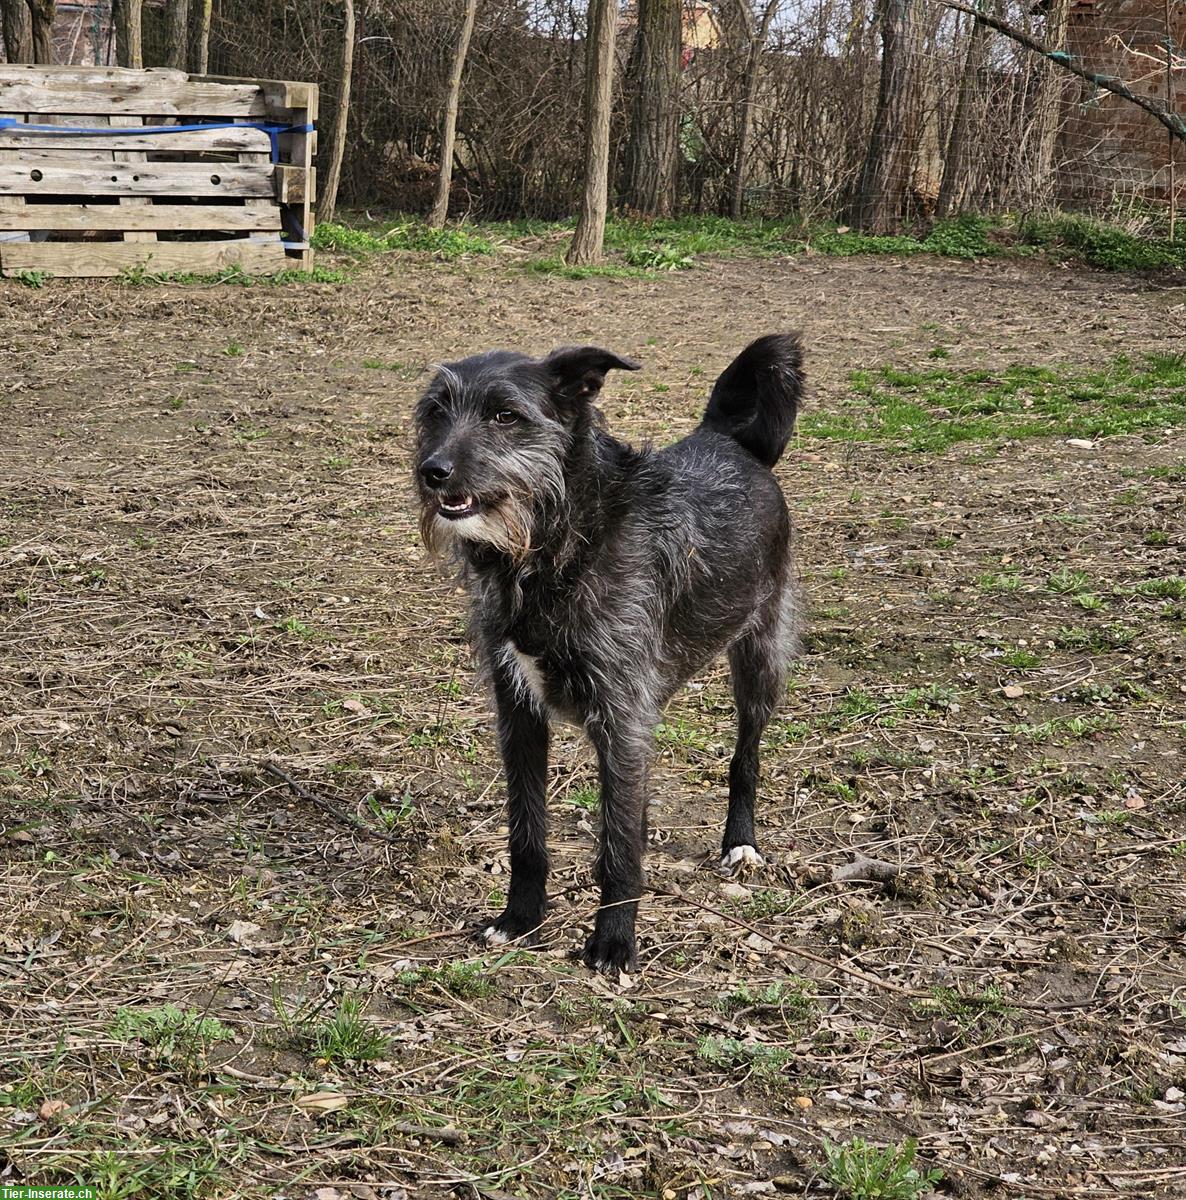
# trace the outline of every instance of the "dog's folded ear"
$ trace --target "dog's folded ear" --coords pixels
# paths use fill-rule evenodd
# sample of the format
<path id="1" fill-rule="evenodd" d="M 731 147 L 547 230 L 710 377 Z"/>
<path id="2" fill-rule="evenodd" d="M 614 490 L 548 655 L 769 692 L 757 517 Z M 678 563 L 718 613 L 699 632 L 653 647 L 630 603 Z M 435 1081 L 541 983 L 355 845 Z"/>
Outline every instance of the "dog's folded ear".
<path id="1" fill-rule="evenodd" d="M 554 381 L 554 389 L 557 394 L 571 401 L 586 400 L 595 397 L 601 389 L 606 375 L 610 369 L 641 370 L 641 364 L 596 346 L 560 347 L 542 360 L 542 365 Z"/>

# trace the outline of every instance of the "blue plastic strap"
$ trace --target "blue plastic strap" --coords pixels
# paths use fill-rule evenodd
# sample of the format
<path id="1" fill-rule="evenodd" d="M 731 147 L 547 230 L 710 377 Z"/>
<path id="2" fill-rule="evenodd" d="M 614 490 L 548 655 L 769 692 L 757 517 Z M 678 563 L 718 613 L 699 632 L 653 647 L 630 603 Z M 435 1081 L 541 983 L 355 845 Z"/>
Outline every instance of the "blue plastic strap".
<path id="1" fill-rule="evenodd" d="M 315 131 L 315 124 L 289 125 L 261 122 L 213 122 L 201 124 L 150 126 L 106 127 L 88 127 L 28 124 L 9 117 L 0 117 L 0 131 L 18 135 L 24 133 L 46 136 L 120 137 L 174 133 L 181 133 L 239 128 L 256 129 L 269 134 L 272 163 L 279 163 L 279 137 L 286 133 L 310 133 Z"/>

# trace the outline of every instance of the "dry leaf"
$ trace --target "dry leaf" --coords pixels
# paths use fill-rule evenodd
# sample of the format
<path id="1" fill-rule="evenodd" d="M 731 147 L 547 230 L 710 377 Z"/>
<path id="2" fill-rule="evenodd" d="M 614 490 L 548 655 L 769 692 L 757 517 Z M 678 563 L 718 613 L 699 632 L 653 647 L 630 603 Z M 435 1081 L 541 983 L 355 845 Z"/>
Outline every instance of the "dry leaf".
<path id="1" fill-rule="evenodd" d="M 328 1113 L 344 1109 L 348 1103 L 348 1098 L 343 1094 L 334 1092 L 324 1091 L 301 1096 L 295 1100 L 296 1106 L 308 1112 L 315 1113 Z"/>
<path id="2" fill-rule="evenodd" d="M 254 936 L 262 932 L 262 927 L 254 922 L 235 920 L 227 928 L 227 936 L 238 945 L 249 945 Z"/>

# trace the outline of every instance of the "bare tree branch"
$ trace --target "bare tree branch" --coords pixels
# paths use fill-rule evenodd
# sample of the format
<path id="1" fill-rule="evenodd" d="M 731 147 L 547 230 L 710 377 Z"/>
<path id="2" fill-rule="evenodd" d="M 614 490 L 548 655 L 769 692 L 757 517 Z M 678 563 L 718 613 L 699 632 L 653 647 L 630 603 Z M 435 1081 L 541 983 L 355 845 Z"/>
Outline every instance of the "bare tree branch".
<path id="1" fill-rule="evenodd" d="M 1132 92 L 1124 82 L 1115 76 L 1099 74 L 1079 64 L 1077 57 L 1064 50 L 1053 49 L 1007 22 L 953 0 L 937 0 L 946 7 L 970 16 L 978 22 L 996 30 L 1030 50 L 1045 57 L 1075 75 L 1142 108 L 1166 127 L 1172 135 L 1186 141 L 1186 120 L 1151 101 Z"/>

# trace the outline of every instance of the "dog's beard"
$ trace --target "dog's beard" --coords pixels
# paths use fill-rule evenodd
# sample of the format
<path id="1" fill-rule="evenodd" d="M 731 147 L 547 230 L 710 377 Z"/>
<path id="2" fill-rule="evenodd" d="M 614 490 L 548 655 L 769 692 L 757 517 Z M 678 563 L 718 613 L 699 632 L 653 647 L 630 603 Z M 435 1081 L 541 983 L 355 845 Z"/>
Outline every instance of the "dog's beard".
<path id="1" fill-rule="evenodd" d="M 457 540 L 488 544 L 502 552 L 516 562 L 525 561 L 532 549 L 533 512 L 530 499 L 509 495 L 483 505 L 479 513 L 459 519 L 449 519 L 442 516 L 435 504 L 429 502 L 422 511 L 420 524 L 422 539 L 431 554 L 441 556 Z"/>

